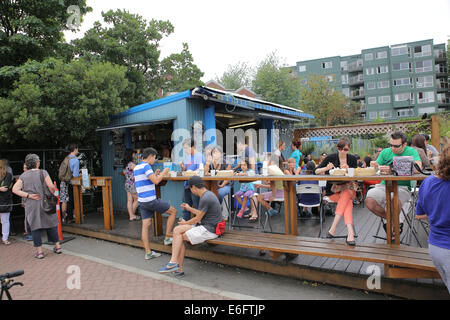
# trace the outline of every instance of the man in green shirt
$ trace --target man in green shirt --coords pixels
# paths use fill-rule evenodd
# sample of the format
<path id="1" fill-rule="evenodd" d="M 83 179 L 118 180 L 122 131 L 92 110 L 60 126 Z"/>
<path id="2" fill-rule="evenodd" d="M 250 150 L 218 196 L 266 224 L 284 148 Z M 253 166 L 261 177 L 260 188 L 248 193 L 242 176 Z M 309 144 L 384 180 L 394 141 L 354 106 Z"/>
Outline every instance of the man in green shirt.
<path id="1" fill-rule="evenodd" d="M 391 174 L 390 165 L 392 164 L 394 156 L 412 156 L 414 161 L 422 168 L 423 167 L 418 152 L 413 148 L 407 146 L 407 138 L 405 134 L 401 132 L 394 132 L 390 138 L 389 147 L 381 151 L 376 161 L 371 161 L 370 164 L 371 167 L 379 168 L 382 173 Z M 382 183 L 377 185 L 372 189 L 368 191 L 365 202 L 366 206 L 371 212 L 380 217 L 386 219 L 386 198 L 385 181 L 382 181 Z M 401 208 L 404 203 L 408 201 L 410 197 L 410 193 L 409 189 L 411 185 L 411 181 L 398 181 L 398 189 L 399 207 Z M 402 221 L 404 216 L 400 216 L 400 233 L 403 225 Z M 391 210 L 393 206 L 391 201 Z"/>

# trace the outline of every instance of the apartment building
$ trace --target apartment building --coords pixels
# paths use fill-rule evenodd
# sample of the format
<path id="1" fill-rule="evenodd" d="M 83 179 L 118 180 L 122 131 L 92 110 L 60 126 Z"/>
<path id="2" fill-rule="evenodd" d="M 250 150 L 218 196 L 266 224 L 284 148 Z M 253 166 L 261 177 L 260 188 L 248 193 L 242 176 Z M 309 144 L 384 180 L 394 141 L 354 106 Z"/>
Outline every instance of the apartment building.
<path id="1" fill-rule="evenodd" d="M 360 106 L 358 110 L 360 117 L 370 122 L 378 119 L 395 120 L 407 117 L 416 116 L 438 112 L 450 109 L 450 94 L 448 82 L 449 77 L 445 43 L 433 45 L 433 39 L 368 49 L 363 49 L 360 54 L 348 56 L 338 56 L 298 62 L 294 68 L 297 76 L 306 78 L 311 74 L 326 75 L 335 88 L 354 101 L 359 102 Z"/>

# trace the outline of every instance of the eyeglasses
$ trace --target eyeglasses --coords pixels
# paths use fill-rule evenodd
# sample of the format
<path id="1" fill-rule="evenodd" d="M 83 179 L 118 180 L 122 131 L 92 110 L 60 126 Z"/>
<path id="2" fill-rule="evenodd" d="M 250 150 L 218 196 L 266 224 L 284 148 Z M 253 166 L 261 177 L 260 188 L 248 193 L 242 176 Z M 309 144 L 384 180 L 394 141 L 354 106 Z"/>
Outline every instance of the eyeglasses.
<path id="1" fill-rule="evenodd" d="M 395 148 L 399 148 L 403 145 L 402 144 L 398 145 L 394 145 L 389 143 L 389 146 Z"/>
<path id="2" fill-rule="evenodd" d="M 347 152 L 351 149 L 347 148 L 338 148 L 339 151 L 345 151 Z"/>

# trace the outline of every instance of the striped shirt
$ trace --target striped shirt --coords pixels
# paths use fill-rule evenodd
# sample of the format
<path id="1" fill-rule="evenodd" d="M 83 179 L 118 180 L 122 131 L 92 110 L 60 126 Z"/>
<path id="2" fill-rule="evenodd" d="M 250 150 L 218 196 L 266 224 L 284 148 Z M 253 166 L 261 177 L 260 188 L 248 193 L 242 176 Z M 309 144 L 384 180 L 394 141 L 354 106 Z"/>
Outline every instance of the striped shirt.
<path id="1" fill-rule="evenodd" d="M 141 162 L 135 166 L 134 170 L 135 184 L 138 195 L 138 202 L 148 202 L 152 201 L 156 199 L 156 192 L 155 185 L 148 177 L 154 173 L 151 166 L 145 162 Z"/>

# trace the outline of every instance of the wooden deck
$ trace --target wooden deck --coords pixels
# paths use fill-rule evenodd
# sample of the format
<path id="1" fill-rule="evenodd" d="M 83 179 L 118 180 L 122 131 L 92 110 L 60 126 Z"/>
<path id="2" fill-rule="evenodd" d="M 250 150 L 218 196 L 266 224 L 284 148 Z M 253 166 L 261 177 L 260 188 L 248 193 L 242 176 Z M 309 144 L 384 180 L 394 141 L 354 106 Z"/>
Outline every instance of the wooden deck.
<path id="1" fill-rule="evenodd" d="M 366 281 L 369 276 L 368 267 L 375 264 L 380 267 L 382 283 L 381 289 L 373 291 L 409 298 L 430 299 L 450 299 L 448 292 L 441 279 L 389 279 L 384 276 L 384 269 L 382 264 L 331 258 L 318 257 L 309 255 L 301 255 L 289 260 L 283 255 L 274 262 L 268 254 L 262 255 L 256 250 L 217 245 L 202 244 L 188 249 L 186 256 L 198 259 L 266 272 L 299 278 L 307 280 L 367 290 Z M 98 212 L 85 213 L 84 225 L 67 225 L 63 227 L 63 231 L 135 246 L 143 247 L 141 240 L 141 222 L 129 222 L 127 215 L 120 213 L 115 213 L 115 226 L 113 230 L 108 231 L 103 228 L 103 214 Z M 357 237 L 355 243 L 385 243 L 385 241 L 374 237 L 379 226 L 378 236 L 385 237 L 384 229 L 379 225 L 381 220 L 361 205 L 356 205 L 354 209 L 354 219 Z M 321 228 L 318 220 L 298 220 L 298 234 L 303 237 L 317 237 Z M 417 247 L 427 248 L 427 237 L 425 231 L 416 221 L 415 225 L 418 241 L 413 237 L 409 239 L 402 238 L 402 243 Z M 272 231 L 284 233 L 284 214 L 282 209 L 280 215 L 271 218 Z M 150 236 L 151 246 L 157 251 L 170 253 L 171 247 L 162 245 L 163 237 L 156 237 Z M 262 232 L 260 224 L 248 222 L 244 219 L 239 221 L 240 225 L 254 228 L 241 228 L 235 227 L 234 230 L 242 230 L 254 232 Z M 334 216 L 325 216 L 324 227 L 324 234 L 330 228 Z M 335 235 L 346 235 L 346 228 L 342 219 Z M 408 226 L 405 224 L 402 236 L 408 233 Z M 345 242 L 345 238 L 335 240 Z M 162 225 L 165 229 L 165 217 Z"/>

